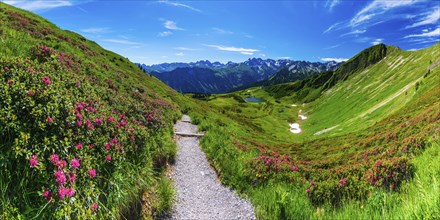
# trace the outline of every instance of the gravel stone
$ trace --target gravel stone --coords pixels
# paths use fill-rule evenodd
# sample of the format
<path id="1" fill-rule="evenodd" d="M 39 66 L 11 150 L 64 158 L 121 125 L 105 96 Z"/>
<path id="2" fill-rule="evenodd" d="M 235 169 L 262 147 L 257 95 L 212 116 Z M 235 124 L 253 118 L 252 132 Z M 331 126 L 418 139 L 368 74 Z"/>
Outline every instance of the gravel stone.
<path id="1" fill-rule="evenodd" d="M 178 150 L 175 163 L 172 168 L 172 176 L 177 194 L 176 197 L 177 200 L 170 219 L 255 219 L 254 209 L 249 200 L 241 198 L 232 190 L 222 185 L 219 180 L 214 170 L 209 164 L 204 153 L 199 146 L 199 139 L 196 137 L 190 137 L 176 136 Z M 196 125 L 190 124 L 190 116 L 184 115 L 181 120 L 175 124 L 174 129 L 176 132 L 197 133 L 198 129 Z"/>

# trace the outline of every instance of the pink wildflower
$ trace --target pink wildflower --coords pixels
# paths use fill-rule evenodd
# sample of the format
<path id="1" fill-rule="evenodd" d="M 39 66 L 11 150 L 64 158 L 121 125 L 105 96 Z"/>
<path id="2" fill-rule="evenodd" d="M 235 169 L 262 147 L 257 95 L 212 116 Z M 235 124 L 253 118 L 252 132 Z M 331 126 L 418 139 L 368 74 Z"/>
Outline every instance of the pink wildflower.
<path id="1" fill-rule="evenodd" d="M 59 156 L 56 154 L 52 154 L 50 157 L 51 162 L 55 165 L 56 164 L 59 162 Z"/>
<path id="2" fill-rule="evenodd" d="M 50 123 L 48 124 L 53 123 L 53 119 L 50 117 L 47 118 L 47 123 Z"/>
<path id="3" fill-rule="evenodd" d="M 97 203 L 93 203 L 91 206 L 92 211 L 96 211 L 99 207 Z"/>
<path id="4" fill-rule="evenodd" d="M 71 186 L 68 190 L 67 188 L 65 192 L 66 194 L 69 198 L 73 196 L 75 193 L 75 191 Z"/>
<path id="5" fill-rule="evenodd" d="M 78 120 L 77 123 L 76 123 L 78 127 L 81 127 L 82 125 L 82 121 L 80 120 Z"/>
<path id="6" fill-rule="evenodd" d="M 82 143 L 78 143 L 77 142 L 76 147 L 78 150 L 82 149 L 83 146 Z"/>
<path id="7" fill-rule="evenodd" d="M 69 175 L 69 181 L 72 183 L 74 183 L 76 179 L 76 175 L 74 173 L 70 172 Z"/>
<path id="8" fill-rule="evenodd" d="M 61 169 L 65 167 L 67 164 L 68 163 L 64 160 L 60 160 L 56 165 L 57 166 Z"/>
<path id="9" fill-rule="evenodd" d="M 6 82 L 10 85 L 13 84 L 13 80 L 8 80 L 8 82 Z"/>
<path id="10" fill-rule="evenodd" d="M 73 158 L 70 163 L 72 167 L 72 168 L 76 169 L 80 166 L 80 162 L 77 158 Z"/>
<path id="11" fill-rule="evenodd" d="M 55 177 L 56 177 L 56 181 L 61 184 L 65 184 L 66 180 L 66 177 L 63 171 L 62 170 L 58 170 L 58 171 L 54 173 Z"/>
<path id="12" fill-rule="evenodd" d="M 111 161 L 112 160 L 111 155 L 107 155 L 106 158 L 107 161 Z"/>
<path id="13" fill-rule="evenodd" d="M 68 192 L 68 188 L 67 190 L 64 186 L 60 186 L 58 189 L 59 198 L 62 199 L 65 197 Z"/>
<path id="14" fill-rule="evenodd" d="M 42 196 L 49 200 L 51 200 L 52 196 L 52 193 L 46 189 L 47 190 L 43 191 Z"/>
<path id="15" fill-rule="evenodd" d="M 134 138 L 136 137 L 132 136 L 129 138 L 133 141 L 136 139 Z"/>
<path id="16" fill-rule="evenodd" d="M 94 178 L 96 175 L 96 170 L 91 168 L 91 169 L 88 170 L 88 173 L 91 178 Z"/>
<path id="17" fill-rule="evenodd" d="M 44 76 L 42 79 L 43 83 L 47 84 L 45 85 L 50 85 L 51 83 L 50 78 L 48 76 Z"/>
<path id="18" fill-rule="evenodd" d="M 29 160 L 30 166 L 30 167 L 34 167 L 38 165 L 38 160 L 37 155 L 32 155 Z"/>

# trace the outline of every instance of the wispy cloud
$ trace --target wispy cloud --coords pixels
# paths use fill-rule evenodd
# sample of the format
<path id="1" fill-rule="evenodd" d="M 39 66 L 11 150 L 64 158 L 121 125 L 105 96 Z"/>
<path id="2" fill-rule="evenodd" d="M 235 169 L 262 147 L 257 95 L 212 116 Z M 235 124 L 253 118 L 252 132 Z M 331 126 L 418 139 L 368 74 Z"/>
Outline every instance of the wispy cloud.
<path id="1" fill-rule="evenodd" d="M 343 43 L 334 45 L 324 48 L 326 50 L 333 49 L 338 47 L 342 45 L 342 44 Z"/>
<path id="2" fill-rule="evenodd" d="M 90 13 L 88 11 L 81 7 L 77 6 L 77 10 L 78 9 L 83 12 L 86 13 Z"/>
<path id="3" fill-rule="evenodd" d="M 405 36 L 404 38 L 411 38 L 422 37 L 420 38 L 427 37 L 440 37 L 440 27 L 434 30 L 429 32 L 425 32 L 420 34 L 413 34 Z"/>
<path id="4" fill-rule="evenodd" d="M 380 0 L 375 0 L 369 4 L 355 15 L 351 20 L 350 22 L 350 26 L 354 27 L 362 24 L 375 17 L 393 9 L 398 8 L 404 6 L 412 5 L 422 0 L 404 0 L 400 1 Z"/>
<path id="5" fill-rule="evenodd" d="M 372 45 L 376 45 L 382 43 L 383 41 L 383 39 L 381 38 L 376 38 L 375 40 L 371 42 Z"/>
<path id="6" fill-rule="evenodd" d="M 343 22 L 339 22 L 337 23 L 336 23 L 330 26 L 325 30 L 324 29 L 323 34 L 325 34 L 329 32 L 338 28 L 342 23 Z"/>
<path id="7" fill-rule="evenodd" d="M 333 61 L 338 62 L 344 62 L 348 60 L 347 58 L 320 58 L 322 61 L 327 62 Z"/>
<path id="8" fill-rule="evenodd" d="M 178 52 L 180 53 L 175 53 L 176 56 L 184 56 L 184 53 L 182 52 Z"/>
<path id="9" fill-rule="evenodd" d="M 162 37 L 166 37 L 171 35 L 174 33 L 170 31 L 162 31 L 164 32 L 160 32 L 159 31 L 158 36 Z"/>
<path id="10" fill-rule="evenodd" d="M 191 48 L 183 47 L 177 47 L 173 49 L 176 49 L 174 50 L 188 51 L 195 51 L 200 49 Z"/>
<path id="11" fill-rule="evenodd" d="M 342 2 L 339 0 L 327 0 L 325 6 L 330 12 L 333 11 L 333 8 Z"/>
<path id="12" fill-rule="evenodd" d="M 202 11 L 198 9 L 188 5 L 181 3 L 168 1 L 162 0 L 164 1 L 158 1 L 158 3 L 161 3 L 176 7 L 181 7 L 192 10 L 197 12 L 201 12 Z"/>
<path id="13" fill-rule="evenodd" d="M 432 11 L 419 21 L 413 24 L 406 27 L 407 28 L 411 28 L 421 26 L 423 25 L 436 24 L 439 19 L 440 21 L 440 6 Z"/>
<path id="14" fill-rule="evenodd" d="M 292 58 L 288 56 L 284 56 L 286 57 L 277 57 L 277 59 L 282 60 L 288 60 Z"/>
<path id="15" fill-rule="evenodd" d="M 104 39 L 101 41 L 106 42 L 119 44 L 130 45 L 139 45 L 142 43 L 132 41 L 117 39 Z"/>
<path id="16" fill-rule="evenodd" d="M 176 23 L 173 21 L 169 20 L 165 20 L 163 24 L 165 28 L 169 29 L 170 30 L 185 30 L 182 28 L 178 27 Z"/>
<path id="17" fill-rule="evenodd" d="M 50 1 L 40 0 L 37 0 L 33 1 L 2 1 L 5 3 L 23 9 L 31 11 L 35 11 L 47 9 L 51 9 L 59 7 L 71 6 L 73 5 L 71 1 L 61 0 L 54 0 Z"/>
<path id="18" fill-rule="evenodd" d="M 94 27 L 90 28 L 82 29 L 80 31 L 84 33 L 95 34 L 100 34 L 109 33 L 111 32 L 109 28 L 105 27 Z"/>
<path id="19" fill-rule="evenodd" d="M 247 55 L 252 55 L 260 50 L 254 49 L 243 48 L 230 46 L 216 45 L 203 45 L 205 46 L 215 48 L 218 50 L 222 51 L 235 52 L 239 52 L 240 54 Z"/>
<path id="20" fill-rule="evenodd" d="M 219 34 L 234 34 L 234 32 L 226 30 L 219 28 L 214 27 L 210 29 L 212 29 L 212 30 Z"/>
<path id="21" fill-rule="evenodd" d="M 356 30 L 346 33 L 345 33 L 339 36 L 341 37 L 349 35 L 357 35 L 362 34 L 366 32 L 366 30 L 362 30 L 356 29 Z"/>

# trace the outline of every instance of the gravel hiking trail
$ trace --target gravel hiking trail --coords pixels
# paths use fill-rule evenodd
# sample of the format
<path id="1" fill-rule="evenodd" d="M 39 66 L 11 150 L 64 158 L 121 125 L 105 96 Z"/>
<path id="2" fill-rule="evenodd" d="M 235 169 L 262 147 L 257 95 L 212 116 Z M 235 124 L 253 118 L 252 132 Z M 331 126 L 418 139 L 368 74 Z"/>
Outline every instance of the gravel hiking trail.
<path id="1" fill-rule="evenodd" d="M 250 201 L 239 197 L 235 192 L 221 184 L 214 169 L 209 164 L 204 153 L 199 146 L 199 137 L 204 134 L 199 133 L 196 125 L 191 124 L 190 116 L 184 115 L 181 120 L 174 125 L 175 137 L 178 146 L 178 150 L 175 163 L 172 168 L 172 177 L 176 191 L 176 202 L 171 215 L 171 219 L 255 219 L 253 207 Z"/>

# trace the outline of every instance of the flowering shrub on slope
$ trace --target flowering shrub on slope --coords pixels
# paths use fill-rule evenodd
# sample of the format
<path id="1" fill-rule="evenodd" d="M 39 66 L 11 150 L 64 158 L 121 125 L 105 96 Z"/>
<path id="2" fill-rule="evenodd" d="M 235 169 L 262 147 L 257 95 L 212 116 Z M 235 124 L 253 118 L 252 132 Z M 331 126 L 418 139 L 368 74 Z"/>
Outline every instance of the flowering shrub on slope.
<path id="1" fill-rule="evenodd" d="M 74 216 L 81 218 L 92 218 L 97 212 L 106 217 L 107 210 L 99 210 L 106 206 L 107 197 L 116 186 L 112 185 L 112 174 L 126 163 L 136 164 L 143 163 L 152 163 L 144 160 L 148 158 L 153 161 L 160 146 L 155 142 L 156 137 L 167 131 L 176 115 L 171 112 L 176 109 L 168 102 L 161 100 L 153 93 L 134 91 L 119 91 L 117 85 L 110 79 L 91 78 L 81 61 L 73 56 L 43 45 L 36 45 L 32 50 L 30 59 L 0 57 L 0 168 L 2 181 L 18 185 L 15 189 L 12 185 L 6 195 L 16 207 L 23 208 L 29 205 L 26 201 L 32 201 L 32 207 L 53 214 L 53 217 Z"/>

